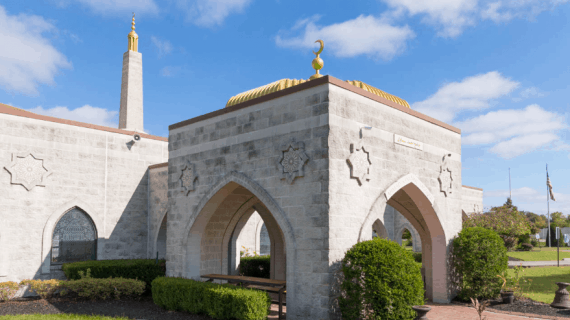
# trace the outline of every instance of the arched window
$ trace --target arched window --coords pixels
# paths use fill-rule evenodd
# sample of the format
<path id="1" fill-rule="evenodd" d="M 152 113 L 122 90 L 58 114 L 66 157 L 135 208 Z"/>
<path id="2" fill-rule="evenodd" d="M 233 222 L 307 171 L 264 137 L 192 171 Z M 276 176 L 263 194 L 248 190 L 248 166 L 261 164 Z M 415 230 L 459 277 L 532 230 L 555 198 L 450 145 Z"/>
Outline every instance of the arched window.
<path id="1" fill-rule="evenodd" d="M 57 264 L 89 260 L 96 260 L 96 254 L 97 232 L 94 223 L 84 211 L 76 207 L 63 215 L 58 222 L 55 227 L 52 239 L 51 264 Z"/>

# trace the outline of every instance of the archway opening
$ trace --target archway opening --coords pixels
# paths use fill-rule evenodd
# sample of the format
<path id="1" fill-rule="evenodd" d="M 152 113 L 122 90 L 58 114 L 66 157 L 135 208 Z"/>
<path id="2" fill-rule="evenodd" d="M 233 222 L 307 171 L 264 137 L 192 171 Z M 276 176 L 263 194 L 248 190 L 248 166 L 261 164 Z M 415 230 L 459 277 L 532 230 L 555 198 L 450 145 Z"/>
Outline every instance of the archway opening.
<path id="1" fill-rule="evenodd" d="M 373 238 L 377 237 L 387 239 L 389 239 L 389 234 L 384 224 L 380 219 L 377 219 L 372 226 L 372 236 Z"/>
<path id="2" fill-rule="evenodd" d="M 270 240 L 269 252 L 270 256 L 270 278 L 289 281 L 287 273 L 287 249 L 285 237 L 280 224 L 276 218 L 284 218 L 273 213 L 268 207 L 274 208 L 267 198 L 258 196 L 245 187 L 235 182 L 230 182 L 218 190 L 203 206 L 190 226 L 185 245 L 186 252 L 184 270 L 184 277 L 200 280 L 200 275 L 209 274 L 236 274 L 242 249 L 239 241 L 240 235 L 255 212 L 266 227 L 268 236 Z"/>
<path id="3" fill-rule="evenodd" d="M 407 249 L 409 248 L 411 250 L 413 246 L 413 241 L 411 232 L 407 228 L 403 228 L 402 232 L 401 239 L 398 239 L 401 241 L 401 245 Z"/>
<path id="4" fill-rule="evenodd" d="M 166 252 L 167 230 L 167 218 L 168 214 L 166 213 L 163 218 L 160 226 L 158 232 L 156 239 L 156 248 L 154 253 L 153 254 L 153 258 L 157 256 L 158 256 L 159 259 L 165 259 L 166 257 Z"/>
<path id="5" fill-rule="evenodd" d="M 51 256 L 50 264 L 53 266 L 59 266 L 64 263 L 92 260 L 97 260 L 97 231 L 94 223 L 87 213 L 75 206 L 60 217 L 54 229 L 52 237 Z"/>
<path id="6" fill-rule="evenodd" d="M 233 232 L 233 237 L 237 240 L 229 242 L 229 251 L 233 254 L 233 245 L 237 248 L 235 256 L 230 256 L 229 259 L 235 259 L 235 265 L 231 265 L 227 273 L 234 274 L 247 275 L 240 271 L 241 262 L 244 257 L 261 257 L 258 260 L 260 270 L 253 273 L 263 277 L 269 277 L 269 273 L 271 265 L 267 266 L 267 262 L 271 263 L 270 259 L 271 239 L 273 237 L 280 236 L 277 234 L 269 235 L 269 232 L 263 219 L 257 211 L 253 211 L 250 217 L 246 214 L 241 217 L 241 220 L 248 219 L 243 226 L 239 221 Z"/>

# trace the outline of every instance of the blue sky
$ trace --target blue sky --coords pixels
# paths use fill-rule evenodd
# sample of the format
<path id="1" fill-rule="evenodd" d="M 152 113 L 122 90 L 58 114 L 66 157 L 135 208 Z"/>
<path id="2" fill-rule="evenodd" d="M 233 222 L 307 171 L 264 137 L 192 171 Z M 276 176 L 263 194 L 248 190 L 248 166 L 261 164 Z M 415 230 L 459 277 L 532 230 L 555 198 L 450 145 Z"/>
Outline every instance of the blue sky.
<path id="1" fill-rule="evenodd" d="M 282 78 L 307 79 L 314 72 L 310 64 L 318 45 L 313 41 L 323 39 L 326 46 L 321 56 L 325 63 L 322 73 L 346 80 L 360 80 L 407 100 L 414 109 L 462 129 L 462 184 L 484 188 L 484 207 L 502 205 L 509 193 L 508 167 L 511 168 L 513 202 L 521 209 L 546 214 L 545 164 L 549 163 L 549 171 L 556 201 L 550 201 L 550 211 L 570 212 L 568 113 L 570 91 L 569 34 L 570 0 L 429 0 L 323 1 L 197 0 L 61 0 L 29 1 L 5 1 L 0 6 L 0 102 L 43 114 L 116 127 L 118 122 L 122 57 L 127 48 L 127 35 L 130 30 L 131 12 L 136 11 L 136 30 L 139 36 L 139 51 L 143 54 L 145 130 L 154 135 L 168 136 L 168 125 L 222 108 L 231 96 Z"/>

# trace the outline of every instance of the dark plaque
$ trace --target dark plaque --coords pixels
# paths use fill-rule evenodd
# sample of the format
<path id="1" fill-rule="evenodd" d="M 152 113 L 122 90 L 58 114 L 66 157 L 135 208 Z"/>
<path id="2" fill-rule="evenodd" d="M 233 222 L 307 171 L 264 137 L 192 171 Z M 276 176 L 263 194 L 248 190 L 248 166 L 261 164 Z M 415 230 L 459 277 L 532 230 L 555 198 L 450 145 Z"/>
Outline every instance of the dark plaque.
<path id="1" fill-rule="evenodd" d="M 56 226 L 54 232 L 52 242 L 51 263 L 61 263 L 74 262 L 88 260 L 96 260 L 96 242 L 97 238 L 94 224 L 84 211 L 74 208 L 66 213 L 59 221 Z"/>

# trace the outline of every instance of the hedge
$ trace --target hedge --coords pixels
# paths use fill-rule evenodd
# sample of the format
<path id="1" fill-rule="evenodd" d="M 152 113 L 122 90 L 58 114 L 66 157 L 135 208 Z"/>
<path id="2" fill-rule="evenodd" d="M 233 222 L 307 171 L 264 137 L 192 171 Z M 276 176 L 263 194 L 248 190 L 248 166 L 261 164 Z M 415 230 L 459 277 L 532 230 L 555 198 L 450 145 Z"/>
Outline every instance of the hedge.
<path id="1" fill-rule="evenodd" d="M 39 314 L 34 314 L 10 315 L 0 316 L 0 320 L 130 320 L 126 317 L 112 317 L 95 315 L 87 316 L 89 315 L 73 314 Z"/>
<path id="2" fill-rule="evenodd" d="M 145 282 L 147 292 L 151 292 L 151 282 L 158 277 L 165 275 L 165 260 L 160 260 L 157 265 L 154 259 L 131 259 L 129 260 L 104 260 L 94 261 L 94 260 L 70 263 L 63 264 L 62 269 L 68 280 L 76 280 L 80 279 L 79 271 L 86 272 L 89 267 L 92 278 L 114 278 L 137 279 Z"/>
<path id="3" fill-rule="evenodd" d="M 202 282 L 189 279 L 166 277 L 158 277 L 152 283 L 152 297 L 155 304 L 163 308 L 176 311 L 184 311 L 196 314 L 205 314 L 216 319 L 263 320 L 268 317 L 271 300 L 267 293 L 262 291 L 238 287 L 227 284 L 218 284 L 206 282 Z"/>
<path id="4" fill-rule="evenodd" d="M 270 279 L 270 255 L 265 256 L 245 257 L 240 257 L 239 274 L 245 276 L 265 278 Z"/>

